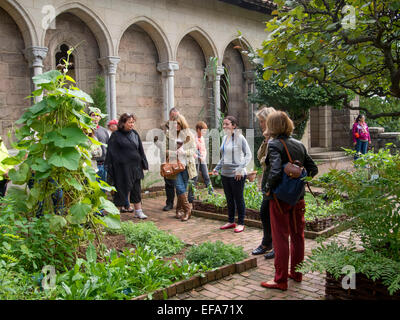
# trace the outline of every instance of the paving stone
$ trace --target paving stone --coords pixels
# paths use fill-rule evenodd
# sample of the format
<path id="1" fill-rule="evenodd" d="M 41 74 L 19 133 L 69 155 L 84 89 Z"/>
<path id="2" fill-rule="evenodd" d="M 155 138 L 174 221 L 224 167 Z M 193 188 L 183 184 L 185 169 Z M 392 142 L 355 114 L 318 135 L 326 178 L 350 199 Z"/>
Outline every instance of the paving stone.
<path id="1" fill-rule="evenodd" d="M 209 282 L 191 291 L 178 294 L 169 300 L 189 300 L 193 299 L 202 300 L 222 299 L 231 300 L 254 300 L 264 299 L 281 300 L 285 299 L 294 300 L 300 299 L 305 300 L 324 300 L 324 275 L 317 272 L 310 273 L 303 276 L 303 283 L 296 283 L 290 280 L 288 290 L 284 292 L 277 290 L 269 290 L 261 287 L 259 282 L 273 279 L 275 271 L 273 259 L 268 261 L 261 256 L 257 258 L 257 267 L 245 271 L 240 274 L 236 273 L 220 279 Z M 192 216 L 190 220 L 184 223 L 174 218 L 174 212 L 163 212 L 162 208 L 165 202 L 165 195 L 154 198 L 143 199 L 143 207 L 148 217 L 147 221 L 152 221 L 161 229 L 176 235 L 186 243 L 199 244 L 209 239 L 220 240 L 225 243 L 243 246 L 251 258 L 251 251 L 258 246 L 262 238 L 262 233 L 261 229 L 249 227 L 238 236 L 232 232 L 220 232 L 221 221 L 214 220 Z M 314 240 L 306 239 L 306 255 L 310 253 L 310 249 L 318 245 Z M 142 222 L 126 214 L 121 214 L 121 221 L 131 220 L 135 223 Z M 348 238 L 348 233 L 344 233 L 339 235 L 343 239 Z"/>

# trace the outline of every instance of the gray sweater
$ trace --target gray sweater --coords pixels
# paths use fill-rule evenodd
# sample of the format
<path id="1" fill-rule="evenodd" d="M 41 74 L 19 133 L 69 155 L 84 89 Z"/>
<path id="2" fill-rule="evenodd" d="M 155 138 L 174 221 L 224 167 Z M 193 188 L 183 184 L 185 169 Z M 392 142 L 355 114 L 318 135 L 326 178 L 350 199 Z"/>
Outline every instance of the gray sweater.
<path id="1" fill-rule="evenodd" d="M 220 150 L 222 155 L 220 160 L 214 170 L 220 171 L 222 176 L 233 177 L 237 174 L 246 175 L 246 166 L 251 162 L 252 156 L 250 148 L 244 136 L 240 134 L 235 132 L 230 138 L 228 136 L 224 136 Z"/>

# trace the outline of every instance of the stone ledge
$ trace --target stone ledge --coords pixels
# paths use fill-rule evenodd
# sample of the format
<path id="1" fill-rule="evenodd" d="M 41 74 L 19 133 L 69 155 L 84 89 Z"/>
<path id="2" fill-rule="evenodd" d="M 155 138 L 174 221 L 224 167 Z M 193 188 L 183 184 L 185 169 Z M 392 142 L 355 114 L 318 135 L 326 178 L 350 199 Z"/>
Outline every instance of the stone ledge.
<path id="1" fill-rule="evenodd" d="M 160 196 L 164 196 L 166 195 L 165 191 L 155 191 L 151 192 L 143 192 L 141 193 L 141 197 L 142 199 L 153 198 Z"/>
<path id="2" fill-rule="evenodd" d="M 251 257 L 233 264 L 226 265 L 204 273 L 201 275 L 194 276 L 189 279 L 179 281 L 173 284 L 166 288 L 158 289 L 152 293 L 152 300 L 162 300 L 170 298 L 180 293 L 186 292 L 199 287 L 205 284 L 213 281 L 218 280 L 235 273 L 240 273 L 248 270 L 252 268 L 257 267 L 257 257 Z M 149 294 L 145 294 L 133 298 L 130 300 L 147 300 Z"/>

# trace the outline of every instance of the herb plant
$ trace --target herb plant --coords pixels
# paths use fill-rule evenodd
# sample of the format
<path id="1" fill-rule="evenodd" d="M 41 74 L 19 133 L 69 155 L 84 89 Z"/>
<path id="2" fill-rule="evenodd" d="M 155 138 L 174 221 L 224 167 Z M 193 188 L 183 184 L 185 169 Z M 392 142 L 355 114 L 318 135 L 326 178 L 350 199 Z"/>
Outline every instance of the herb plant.
<path id="1" fill-rule="evenodd" d="M 243 251 L 243 247 L 235 246 L 231 244 L 225 244 L 221 241 L 217 240 L 219 241 L 213 242 L 208 241 L 198 245 L 193 246 L 187 251 L 186 255 L 186 259 L 191 262 L 198 263 L 202 263 L 210 268 L 215 268 L 226 265 L 230 264 L 235 263 L 244 259 L 249 255 Z"/>
<path id="2" fill-rule="evenodd" d="M 155 255 L 160 256 L 171 256 L 177 253 L 183 249 L 185 244 L 180 239 L 175 236 L 157 228 L 153 222 L 143 222 L 134 224 L 130 221 L 121 223 L 121 233 L 125 235 L 126 242 L 133 244 L 138 247 L 147 247 L 152 250 Z"/>

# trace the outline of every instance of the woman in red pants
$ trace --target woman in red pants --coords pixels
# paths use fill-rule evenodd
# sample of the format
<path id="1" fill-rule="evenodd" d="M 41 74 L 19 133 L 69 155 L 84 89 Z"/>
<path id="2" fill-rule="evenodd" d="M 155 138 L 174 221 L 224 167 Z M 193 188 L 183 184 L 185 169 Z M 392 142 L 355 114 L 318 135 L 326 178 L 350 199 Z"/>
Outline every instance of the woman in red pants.
<path id="1" fill-rule="evenodd" d="M 303 261 L 304 257 L 304 228 L 305 224 L 304 215 L 305 208 L 304 197 L 304 186 L 300 196 L 300 200 L 293 206 L 274 197 L 272 190 L 280 184 L 282 177 L 282 166 L 289 162 L 289 157 L 286 151 L 285 144 L 293 161 L 299 160 L 305 168 L 308 176 L 315 176 L 318 172 L 318 168 L 308 153 L 304 145 L 299 141 L 291 137 L 294 127 L 292 121 L 285 112 L 279 111 L 269 115 L 267 119 L 267 125 L 269 136 L 273 138 L 268 142 L 268 154 L 266 160 L 268 178 L 264 190 L 267 190 L 267 196 L 270 201 L 270 211 L 271 227 L 273 246 L 275 250 L 275 276 L 273 280 L 261 283 L 262 287 L 286 290 L 289 277 L 298 282 L 302 281 L 302 274 L 295 271 L 297 265 Z M 290 273 L 288 272 L 289 264 L 289 255 L 291 263 L 290 268 Z M 289 253 L 289 235 L 290 237 L 290 256 Z"/>

